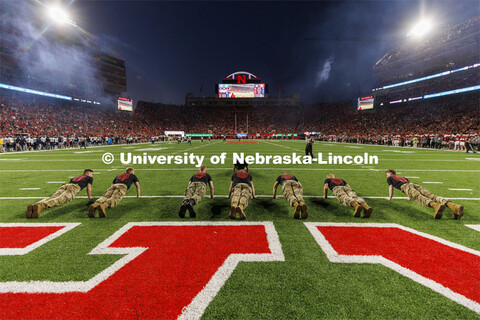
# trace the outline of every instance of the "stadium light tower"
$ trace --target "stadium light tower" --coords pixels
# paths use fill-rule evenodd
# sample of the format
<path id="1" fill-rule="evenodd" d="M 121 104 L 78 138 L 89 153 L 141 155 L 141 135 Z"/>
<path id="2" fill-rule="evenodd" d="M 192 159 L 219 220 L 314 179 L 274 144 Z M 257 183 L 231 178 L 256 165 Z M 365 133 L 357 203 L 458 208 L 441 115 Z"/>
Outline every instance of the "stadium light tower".
<path id="1" fill-rule="evenodd" d="M 407 36 L 412 37 L 419 38 L 423 37 L 426 34 L 432 29 L 432 25 L 431 21 L 427 19 L 423 19 L 416 24 L 412 28 L 407 35 Z"/>

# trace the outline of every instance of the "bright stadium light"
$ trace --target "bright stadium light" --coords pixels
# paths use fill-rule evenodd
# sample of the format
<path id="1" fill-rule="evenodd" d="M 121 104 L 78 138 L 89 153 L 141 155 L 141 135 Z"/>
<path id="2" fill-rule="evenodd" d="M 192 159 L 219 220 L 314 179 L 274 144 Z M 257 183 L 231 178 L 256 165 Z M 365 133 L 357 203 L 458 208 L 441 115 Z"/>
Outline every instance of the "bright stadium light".
<path id="1" fill-rule="evenodd" d="M 429 32 L 432 28 L 432 24 L 429 20 L 425 19 L 420 21 L 410 30 L 410 32 L 406 35 L 409 36 L 410 36 L 418 38 L 422 37 Z"/>
<path id="2" fill-rule="evenodd" d="M 48 8 L 48 12 L 49 16 L 55 23 L 60 24 L 69 24 L 76 27 L 76 23 L 70 19 L 66 11 L 60 7 L 56 6 L 55 6 Z"/>

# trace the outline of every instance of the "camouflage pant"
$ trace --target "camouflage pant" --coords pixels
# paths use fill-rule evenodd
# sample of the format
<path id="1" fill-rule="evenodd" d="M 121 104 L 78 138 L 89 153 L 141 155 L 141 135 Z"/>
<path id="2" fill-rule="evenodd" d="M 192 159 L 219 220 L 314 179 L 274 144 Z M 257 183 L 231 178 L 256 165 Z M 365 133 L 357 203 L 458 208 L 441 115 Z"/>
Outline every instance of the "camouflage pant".
<path id="1" fill-rule="evenodd" d="M 232 197 L 231 204 L 233 207 L 234 205 L 244 209 L 248 206 L 249 199 L 250 199 L 252 195 L 252 191 L 251 187 L 247 184 L 243 183 L 240 183 L 234 186 Z"/>
<path id="2" fill-rule="evenodd" d="M 333 193 L 340 203 L 346 206 L 351 206 L 353 202 L 356 202 L 360 204 L 365 203 L 365 201 L 356 194 L 356 192 L 349 187 L 345 186 L 338 186 L 332 189 Z"/>
<path id="3" fill-rule="evenodd" d="M 188 200 L 192 199 L 196 202 L 194 203 L 197 204 L 201 202 L 206 193 L 206 184 L 202 182 L 192 182 L 187 188 L 185 191 L 185 195 L 184 200 Z"/>
<path id="4" fill-rule="evenodd" d="M 96 200 L 96 203 L 99 204 L 107 203 L 109 208 L 112 208 L 116 206 L 123 198 L 127 191 L 127 187 L 126 185 L 122 183 L 117 183 L 119 184 L 112 184 L 106 191 L 103 196 Z"/>
<path id="5" fill-rule="evenodd" d="M 431 193 L 426 189 L 419 185 L 415 183 L 406 183 L 401 186 L 401 190 L 406 194 L 413 200 L 420 205 L 425 206 L 429 206 L 431 202 L 436 202 L 445 205 L 449 200 L 445 198 L 439 197 Z"/>
<path id="6" fill-rule="evenodd" d="M 61 186 L 52 196 L 45 198 L 38 202 L 44 204 L 48 207 L 62 206 L 61 205 L 69 202 L 76 197 L 76 195 L 80 192 L 81 188 L 76 184 L 67 183 Z"/>
<path id="7" fill-rule="evenodd" d="M 304 201 L 303 196 L 303 189 L 297 181 L 290 180 L 287 180 L 282 184 L 282 188 L 283 196 L 292 207 L 294 202 L 300 202 Z"/>

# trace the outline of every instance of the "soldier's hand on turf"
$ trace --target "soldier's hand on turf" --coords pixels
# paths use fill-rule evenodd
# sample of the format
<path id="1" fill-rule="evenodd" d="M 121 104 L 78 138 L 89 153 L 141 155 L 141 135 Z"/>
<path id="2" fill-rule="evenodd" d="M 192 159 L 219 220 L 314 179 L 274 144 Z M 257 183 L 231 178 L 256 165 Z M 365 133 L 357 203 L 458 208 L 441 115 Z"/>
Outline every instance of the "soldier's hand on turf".
<path id="1" fill-rule="evenodd" d="M 323 199 L 327 199 L 329 197 L 324 195 L 323 198 Z"/>

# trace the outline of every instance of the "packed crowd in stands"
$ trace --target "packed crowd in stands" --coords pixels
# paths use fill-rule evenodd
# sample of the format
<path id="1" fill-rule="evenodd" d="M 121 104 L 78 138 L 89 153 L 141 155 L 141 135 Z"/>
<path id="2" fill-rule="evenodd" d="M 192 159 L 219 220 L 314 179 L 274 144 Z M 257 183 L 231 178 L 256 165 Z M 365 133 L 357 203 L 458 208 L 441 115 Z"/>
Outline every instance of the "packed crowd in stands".
<path id="1" fill-rule="evenodd" d="M 480 126 L 479 94 L 471 94 L 466 96 L 453 96 L 382 107 L 368 111 L 358 112 L 353 103 L 324 103 L 294 107 L 273 106 L 251 107 L 190 107 L 174 105 L 150 105 L 146 102 L 133 113 L 110 110 L 104 110 L 90 106 L 81 106 L 53 103 L 26 101 L 15 98 L 0 98 L 0 138 L 8 151 L 73 147 L 85 147 L 90 145 L 144 142 L 165 139 L 164 131 L 182 131 L 186 133 L 213 134 L 215 139 L 224 137 L 234 138 L 237 133 L 248 133 L 248 138 L 274 138 L 273 134 L 298 134 L 298 138 L 302 137 L 304 132 L 317 132 L 316 139 L 341 142 L 400 145 L 407 146 L 451 148 L 469 141 L 478 146 Z"/>

